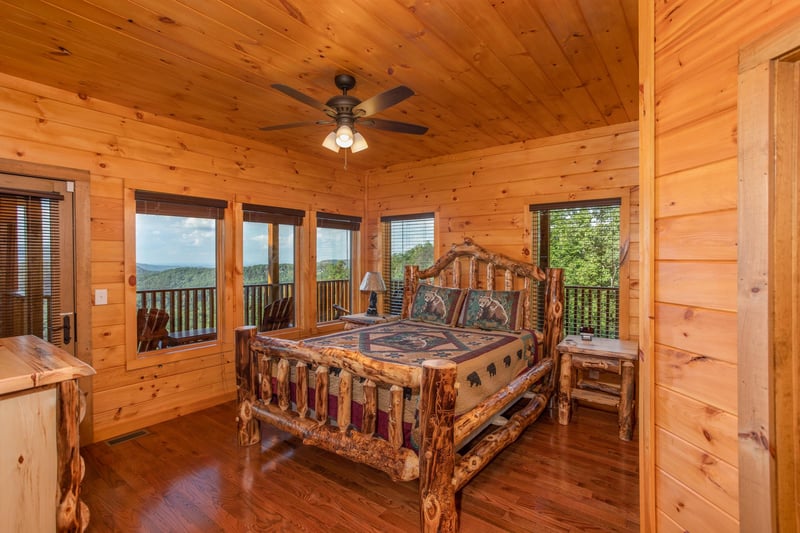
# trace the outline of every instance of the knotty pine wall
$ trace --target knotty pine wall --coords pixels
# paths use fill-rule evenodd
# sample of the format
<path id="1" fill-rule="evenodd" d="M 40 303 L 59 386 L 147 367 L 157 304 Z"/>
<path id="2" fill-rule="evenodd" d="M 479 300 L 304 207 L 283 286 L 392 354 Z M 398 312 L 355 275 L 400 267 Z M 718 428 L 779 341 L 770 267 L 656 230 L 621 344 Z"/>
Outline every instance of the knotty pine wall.
<path id="1" fill-rule="evenodd" d="M 739 488 L 737 433 L 737 70 L 739 48 L 800 14 L 800 4 L 795 0 L 708 0 L 688 2 L 673 0 L 655 2 L 654 78 L 655 102 L 655 327 L 655 401 L 656 521 L 659 531 L 739 531 Z"/>
<path id="2" fill-rule="evenodd" d="M 327 161 L 320 163 L 265 146 L 125 108 L 0 74 L 0 158 L 88 170 L 90 174 L 91 214 L 79 212 L 79 216 L 91 216 L 91 287 L 108 289 L 108 305 L 91 307 L 92 366 L 98 371 L 92 381 L 93 399 L 94 440 L 101 440 L 232 399 L 235 393 L 232 329 L 219 350 L 201 357 L 135 370 L 126 369 L 126 328 L 136 328 L 125 321 L 124 284 L 124 231 L 123 190 L 128 187 L 189 194 L 302 209 L 362 215 L 364 193 L 363 176 L 348 173 Z M 240 325 L 242 311 L 234 309 L 233 289 L 242 268 L 235 263 L 232 243 L 225 244 L 226 285 L 230 296 L 220 303 L 220 311 L 234 316 L 235 325 Z M 308 238 L 304 237 L 307 254 L 313 253 Z"/>
<path id="3" fill-rule="evenodd" d="M 621 309 L 621 337 L 638 337 L 638 266 L 639 248 L 638 225 L 638 122 L 623 124 L 470 152 L 372 171 L 367 174 L 367 224 L 366 257 L 368 269 L 378 269 L 381 261 L 379 221 L 381 216 L 426 212 L 436 212 L 436 244 L 440 255 L 467 236 L 482 246 L 520 260 L 531 260 L 531 217 L 529 206 L 534 203 L 620 196 L 629 207 L 629 216 L 621 224 L 628 253 L 621 277 L 621 296 L 628 304 Z"/>

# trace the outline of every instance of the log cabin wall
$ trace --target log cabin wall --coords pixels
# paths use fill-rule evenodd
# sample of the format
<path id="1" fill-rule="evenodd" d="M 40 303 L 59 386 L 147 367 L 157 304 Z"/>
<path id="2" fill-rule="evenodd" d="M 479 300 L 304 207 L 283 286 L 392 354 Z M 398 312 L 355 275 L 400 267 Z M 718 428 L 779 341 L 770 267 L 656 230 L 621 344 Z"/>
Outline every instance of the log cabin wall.
<path id="1" fill-rule="evenodd" d="M 623 124 L 470 152 L 372 171 L 367 174 L 367 190 L 365 258 L 367 268 L 378 271 L 381 265 L 380 216 L 426 212 L 435 212 L 435 244 L 440 255 L 465 237 L 470 237 L 483 247 L 504 253 L 514 259 L 531 261 L 531 216 L 528 206 L 537 203 L 620 196 L 629 216 L 621 222 L 622 248 L 629 250 L 620 275 L 620 330 L 622 338 L 638 338 L 638 122 Z"/>
<path id="2" fill-rule="evenodd" d="M 739 49 L 800 14 L 800 4 L 794 0 L 767 2 L 757 0 L 654 2 L 654 79 L 642 81 L 645 88 L 652 80 L 655 106 L 654 173 L 654 339 L 653 370 L 655 493 L 654 518 L 643 517 L 643 527 L 654 522 L 659 531 L 739 531 L 740 505 L 737 438 L 737 115 L 737 74 Z"/>
<path id="3" fill-rule="evenodd" d="M 91 232 L 91 288 L 108 288 L 108 305 L 92 306 L 91 363 L 98 372 L 93 381 L 94 440 L 101 440 L 235 398 L 232 328 L 243 320 L 235 302 L 241 283 L 241 264 L 236 269 L 232 243 L 224 244 L 227 296 L 218 308 L 233 317 L 219 350 L 201 357 L 129 371 L 126 365 L 126 351 L 136 347 L 126 345 L 126 328 L 135 328 L 135 322 L 127 325 L 124 298 L 124 190 L 129 187 L 213 197 L 307 210 L 303 228 L 304 252 L 310 255 L 314 251 L 307 229 L 314 217 L 308 211 L 323 210 L 361 216 L 364 195 L 363 176 L 340 171 L 339 160 L 317 162 L 299 158 L 296 154 L 159 117 L 0 74 L 0 158 L 90 171 Z M 299 320 L 314 328 L 313 314 Z M 306 268 L 300 275 L 312 280 L 314 273 Z"/>

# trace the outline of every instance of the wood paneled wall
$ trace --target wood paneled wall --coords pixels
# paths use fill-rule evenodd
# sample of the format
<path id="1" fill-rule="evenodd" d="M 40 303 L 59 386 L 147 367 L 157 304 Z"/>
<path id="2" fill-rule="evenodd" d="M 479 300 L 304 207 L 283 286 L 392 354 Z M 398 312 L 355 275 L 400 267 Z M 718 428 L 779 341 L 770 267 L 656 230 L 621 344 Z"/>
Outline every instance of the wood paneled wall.
<path id="1" fill-rule="evenodd" d="M 793 0 L 668 1 L 655 3 L 654 94 L 656 116 L 654 152 L 655 280 L 654 355 L 654 379 L 656 524 L 661 531 L 739 531 L 739 485 L 737 437 L 737 132 L 737 78 L 738 52 L 742 46 L 771 31 L 790 18 L 800 16 L 800 4 Z"/>
<path id="2" fill-rule="evenodd" d="M 621 293 L 627 304 L 621 312 L 621 330 L 626 337 L 636 338 L 638 333 L 638 122 L 624 124 L 465 153 L 372 171 L 367 174 L 367 215 L 366 267 L 377 270 L 381 260 L 379 221 L 381 216 L 432 211 L 436 213 L 436 245 L 440 254 L 465 237 L 472 237 L 478 244 L 516 259 L 530 259 L 531 237 L 531 216 L 528 207 L 534 203 L 620 196 L 630 215 L 622 224 L 624 246 L 628 244 L 627 267 L 621 276 Z"/>
<path id="3" fill-rule="evenodd" d="M 244 201 L 303 209 L 312 213 L 319 209 L 361 216 L 364 196 L 363 176 L 342 171 L 340 158 L 322 161 L 309 160 L 287 151 L 247 141 L 123 107 L 101 102 L 0 74 L 0 158 L 89 170 L 91 213 L 81 213 L 77 216 L 91 216 L 91 288 L 108 288 L 108 305 L 91 307 L 92 366 L 98 371 L 93 381 L 94 440 L 101 440 L 234 398 L 234 381 L 232 331 L 221 332 L 222 342 L 217 352 L 177 362 L 133 370 L 126 368 L 126 351 L 136 348 L 126 345 L 126 328 L 136 328 L 126 321 L 124 290 L 124 192 L 127 187 L 210 196 L 238 202 Z M 241 324 L 241 266 L 234 260 L 237 253 L 235 242 L 225 242 L 226 298 L 219 303 L 221 312 L 231 313 L 233 326 Z M 314 248 L 305 225 L 301 245 L 307 261 L 314 262 Z M 302 323 L 313 324 L 313 319 L 300 318 Z"/>

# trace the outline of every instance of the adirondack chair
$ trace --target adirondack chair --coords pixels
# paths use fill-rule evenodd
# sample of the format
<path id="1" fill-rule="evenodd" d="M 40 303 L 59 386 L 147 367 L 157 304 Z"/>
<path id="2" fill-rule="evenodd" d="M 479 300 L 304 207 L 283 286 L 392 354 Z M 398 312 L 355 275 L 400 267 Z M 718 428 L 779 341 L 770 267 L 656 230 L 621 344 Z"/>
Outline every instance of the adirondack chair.
<path id="1" fill-rule="evenodd" d="M 285 297 L 277 300 L 265 306 L 260 326 L 258 331 L 270 331 L 285 328 L 290 326 L 292 322 L 294 313 L 293 297 Z"/>
<path id="2" fill-rule="evenodd" d="M 162 347 L 168 335 L 166 328 L 170 315 L 163 310 L 158 308 L 139 308 L 137 312 L 137 330 L 138 352 L 154 350 Z"/>

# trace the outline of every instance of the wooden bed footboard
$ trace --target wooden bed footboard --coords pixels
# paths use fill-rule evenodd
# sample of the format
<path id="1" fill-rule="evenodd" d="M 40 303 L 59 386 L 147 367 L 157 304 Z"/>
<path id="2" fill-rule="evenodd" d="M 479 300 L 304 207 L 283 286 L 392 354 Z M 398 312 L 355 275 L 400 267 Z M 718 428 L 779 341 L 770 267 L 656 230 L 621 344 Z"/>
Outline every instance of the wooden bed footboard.
<path id="1" fill-rule="evenodd" d="M 485 278 L 490 288 L 497 268 L 505 269 L 505 287 L 510 290 L 512 276 L 524 277 L 526 290 L 531 291 L 531 280 L 546 280 L 543 337 L 543 352 L 538 363 L 457 419 L 454 414 L 458 389 L 456 381 L 457 366 L 453 361 L 438 359 L 427 360 L 420 366 L 399 365 L 370 358 L 356 351 L 331 347 L 311 347 L 302 342 L 257 335 L 255 326 L 236 329 L 236 363 L 238 398 L 238 439 L 240 445 L 251 445 L 261 442 L 260 421 L 264 421 L 311 444 L 385 472 L 394 480 L 419 480 L 421 531 L 458 531 L 455 494 L 486 465 L 542 414 L 552 397 L 558 373 L 556 346 L 562 337 L 563 275 L 560 269 L 552 269 L 545 273 L 537 268 L 491 254 L 467 241 L 421 274 L 444 277 L 443 268 L 465 254 L 470 256 L 470 287 L 477 285 L 476 258 L 489 264 Z M 419 452 L 403 446 L 403 388 L 419 391 Z M 378 412 L 378 387 L 390 389 L 388 438 L 375 435 Z M 362 419 L 355 425 L 351 417 L 352 386 L 355 378 L 364 386 Z M 332 369 L 337 369 L 339 382 L 335 420 L 329 420 L 328 389 Z M 497 420 L 498 416 L 524 397 L 528 398 L 510 418 Z M 308 404 L 309 376 L 313 372 L 315 390 L 313 412 Z M 525 326 L 530 327 L 530 299 L 525 304 Z M 451 281 L 460 284 L 458 270 L 454 268 Z M 456 453 L 466 442 L 470 445 L 460 456 Z"/>

